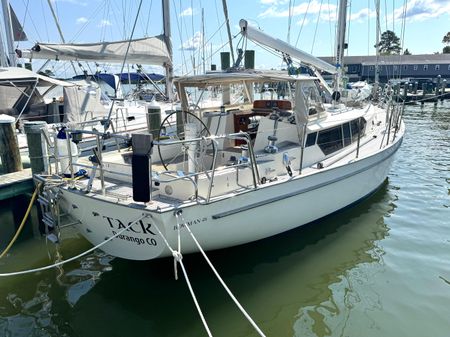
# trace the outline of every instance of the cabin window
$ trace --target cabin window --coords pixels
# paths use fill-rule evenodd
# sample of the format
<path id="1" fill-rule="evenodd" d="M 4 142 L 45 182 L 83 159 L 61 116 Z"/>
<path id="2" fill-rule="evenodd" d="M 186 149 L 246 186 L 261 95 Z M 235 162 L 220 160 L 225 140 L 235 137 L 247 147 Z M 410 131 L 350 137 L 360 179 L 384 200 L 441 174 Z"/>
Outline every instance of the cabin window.
<path id="1" fill-rule="evenodd" d="M 342 124 L 343 134 L 344 147 L 350 144 L 351 142 L 350 124 L 348 123 Z"/>
<path id="2" fill-rule="evenodd" d="M 305 147 L 308 147 L 313 145 L 317 142 L 316 141 L 317 132 L 313 132 L 315 133 L 311 133 L 307 135 L 307 137 Z"/>
<path id="3" fill-rule="evenodd" d="M 357 141 L 359 130 L 359 124 L 358 119 L 357 119 L 350 122 L 351 132 L 352 139 L 350 140 L 353 142 Z M 363 135 L 366 122 L 364 119 L 361 119 L 361 131 L 362 129 L 361 135 Z"/>
<path id="4" fill-rule="evenodd" d="M 435 65 L 435 70 L 439 70 L 440 68 L 440 66 L 439 65 Z"/>
<path id="5" fill-rule="evenodd" d="M 418 65 L 414 65 L 414 71 L 417 71 L 418 69 Z"/>
<path id="6" fill-rule="evenodd" d="M 393 68 L 394 71 L 397 71 L 398 67 L 397 65 L 394 65 Z"/>
<path id="7" fill-rule="evenodd" d="M 407 70 L 408 69 L 408 65 L 404 65 L 403 68 L 405 70 Z"/>
<path id="8" fill-rule="evenodd" d="M 317 143 L 325 155 L 330 154 L 338 150 L 343 148 L 342 133 L 342 129 L 341 125 L 327 130 L 320 131 L 318 135 Z"/>
<path id="9" fill-rule="evenodd" d="M 428 65 L 424 65 L 423 68 L 423 70 L 428 70 Z"/>

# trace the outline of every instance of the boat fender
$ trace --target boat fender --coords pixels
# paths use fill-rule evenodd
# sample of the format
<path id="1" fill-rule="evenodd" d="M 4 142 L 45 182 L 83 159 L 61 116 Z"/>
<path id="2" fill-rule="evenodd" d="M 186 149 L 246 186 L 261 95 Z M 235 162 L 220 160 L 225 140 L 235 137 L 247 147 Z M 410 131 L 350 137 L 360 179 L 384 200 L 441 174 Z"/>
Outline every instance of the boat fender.
<path id="1" fill-rule="evenodd" d="M 79 153 L 77 145 L 73 141 L 73 139 L 71 139 L 68 145 L 67 140 L 66 127 L 62 127 L 58 132 L 56 139 L 56 145 L 58 153 L 60 167 L 63 174 L 70 174 L 70 169 L 69 150 L 72 157 L 72 164 L 77 163 Z M 69 138 L 73 138 L 72 137 L 69 133 Z"/>

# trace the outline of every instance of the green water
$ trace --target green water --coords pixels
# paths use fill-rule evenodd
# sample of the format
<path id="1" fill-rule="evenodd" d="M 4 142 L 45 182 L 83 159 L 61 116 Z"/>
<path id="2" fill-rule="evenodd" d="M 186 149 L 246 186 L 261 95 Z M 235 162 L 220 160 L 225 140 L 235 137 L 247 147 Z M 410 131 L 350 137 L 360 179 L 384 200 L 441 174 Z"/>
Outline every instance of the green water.
<path id="1" fill-rule="evenodd" d="M 370 336 L 397 337 L 450 336 L 450 102 L 435 107 L 431 105 L 408 107 L 405 113 L 407 132 L 387 181 L 375 195 L 356 206 L 313 225 L 256 243 L 209 254 L 219 273 L 267 336 Z M 137 262 L 115 259 L 99 252 L 57 269 L 31 275 L 0 279 L 0 336 L 206 336 L 184 280 L 175 281 L 173 275 L 173 261 L 169 259 L 145 262 Z M 200 255 L 190 255 L 183 258 L 199 301 L 214 336 L 258 336 L 228 297 Z M 54 246 L 36 235 L 33 239 L 21 240 L 13 249 L 8 257 L 0 261 L 0 272 L 13 271 L 53 263 L 57 253 Z M 62 258 L 68 258 L 91 246 L 74 232 L 67 232 L 60 248 Z M 9 212 L 10 203 L 4 203 L 1 210 L 1 243 L 3 247 L 14 230 Z M 29 223 L 28 235 L 37 232 Z"/>

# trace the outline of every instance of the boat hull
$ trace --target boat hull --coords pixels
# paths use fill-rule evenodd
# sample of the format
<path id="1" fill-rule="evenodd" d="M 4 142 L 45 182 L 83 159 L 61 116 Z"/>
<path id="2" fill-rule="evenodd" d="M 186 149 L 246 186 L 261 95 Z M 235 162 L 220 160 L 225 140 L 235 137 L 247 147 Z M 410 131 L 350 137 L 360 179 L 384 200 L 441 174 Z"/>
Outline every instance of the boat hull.
<path id="1" fill-rule="evenodd" d="M 79 191 L 67 189 L 62 190 L 62 196 L 67 212 L 80 221 L 77 228 L 92 244 L 97 245 L 119 232 L 132 222 L 144 217 L 116 238 L 101 247 L 106 253 L 123 258 L 137 260 L 145 260 L 172 255 L 164 241 L 163 236 L 173 249 L 178 249 L 178 223 L 180 223 L 181 253 L 190 253 L 198 250 L 190 234 L 184 227 L 188 226 L 204 250 L 214 250 L 242 244 L 266 238 L 306 224 L 342 209 L 360 200 L 378 188 L 386 178 L 395 154 L 400 146 L 402 140 L 400 136 L 394 143 L 370 156 L 339 166 L 321 169 L 315 173 L 296 177 L 284 182 L 263 185 L 242 193 L 206 204 L 191 204 L 180 207 L 181 215 L 177 218 L 175 210 L 160 212 L 151 211 L 143 205 L 125 205 L 100 197 L 88 197 Z"/>

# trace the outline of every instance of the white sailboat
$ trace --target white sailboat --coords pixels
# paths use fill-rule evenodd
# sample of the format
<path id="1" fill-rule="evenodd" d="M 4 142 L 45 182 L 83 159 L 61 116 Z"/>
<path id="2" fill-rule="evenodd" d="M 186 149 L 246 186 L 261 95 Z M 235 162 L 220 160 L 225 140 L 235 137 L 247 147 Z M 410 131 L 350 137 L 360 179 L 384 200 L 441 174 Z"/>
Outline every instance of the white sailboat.
<path id="1" fill-rule="evenodd" d="M 97 154 L 91 164 L 79 161 L 73 164 L 72 174 L 79 168 L 91 166 L 90 178 L 66 181 L 53 176 L 49 182 L 44 175 L 36 179 L 46 183 L 42 198 L 59 207 L 48 210 L 49 214 L 69 214 L 82 235 L 108 253 L 126 259 L 145 260 L 186 253 L 230 247 L 266 238 L 314 221 L 355 203 L 376 191 L 385 180 L 396 152 L 401 145 L 405 128 L 402 118 L 403 107 L 396 105 L 388 98 L 375 105 L 363 97 L 355 96 L 339 99 L 345 95 L 341 88 L 339 75 L 333 92 L 321 78 L 320 70 L 341 74 L 338 69 L 248 26 L 246 20 L 241 20 L 241 34 L 299 59 L 313 70 L 315 76 L 290 76 L 272 72 L 239 71 L 176 78 L 175 83 L 182 102 L 182 112 L 175 128 L 180 140 L 153 139 L 146 135 L 132 135 L 133 152 L 107 155 Z M 162 165 L 152 163 L 164 146 L 176 147 L 179 153 L 170 158 L 161 158 Z M 204 93 L 220 93 L 222 100 L 217 107 L 201 105 Z M 264 90 L 281 84 L 286 94 L 278 99 L 268 96 Z M 230 102 L 230 92 L 239 91 L 243 93 L 240 102 Z M 192 106 L 187 93 L 198 92 L 200 97 Z"/>

